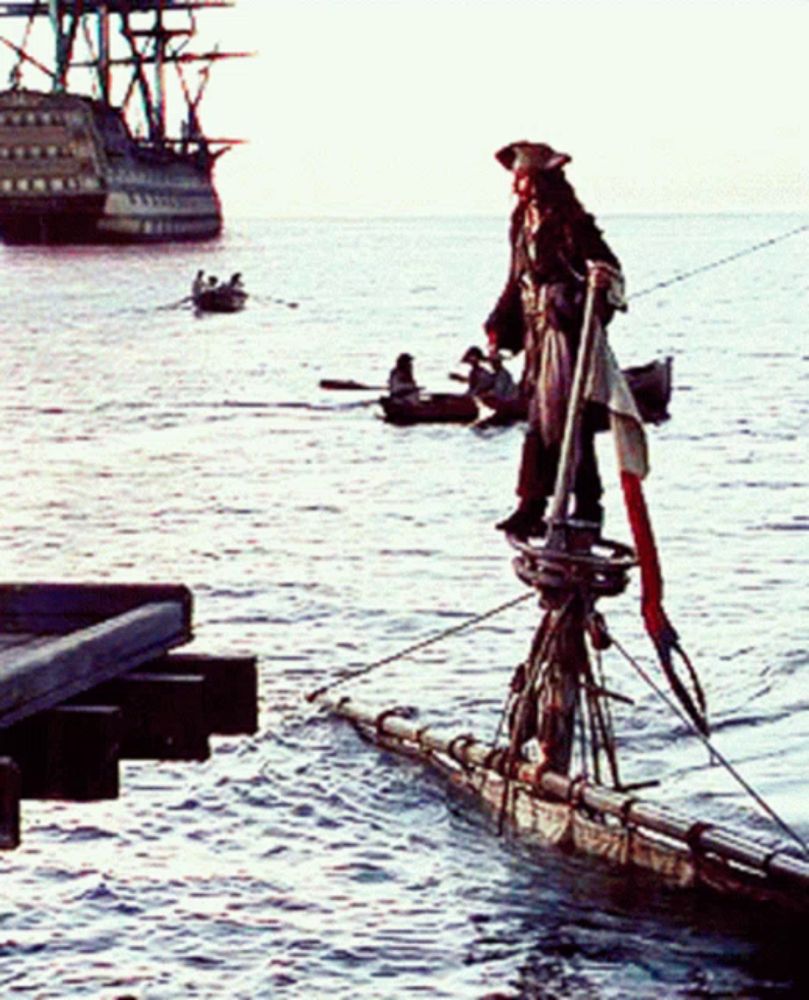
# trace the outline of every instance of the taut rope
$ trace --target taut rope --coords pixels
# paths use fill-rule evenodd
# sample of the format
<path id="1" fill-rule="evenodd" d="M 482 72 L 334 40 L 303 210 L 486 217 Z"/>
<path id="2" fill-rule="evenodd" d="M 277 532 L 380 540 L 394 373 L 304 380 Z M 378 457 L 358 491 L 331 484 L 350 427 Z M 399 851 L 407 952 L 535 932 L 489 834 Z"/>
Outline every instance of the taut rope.
<path id="1" fill-rule="evenodd" d="M 531 592 L 521 594 L 521 595 L 490 610 L 477 615 L 460 624 L 447 629 L 354 671 L 350 671 L 341 675 L 333 681 L 307 694 L 305 699 L 310 702 L 314 701 L 320 696 L 335 687 L 365 675 L 383 666 L 401 659 L 412 653 L 441 641 L 451 635 L 457 634 L 530 598 L 536 596 Z"/>
<path id="2" fill-rule="evenodd" d="M 805 855 L 809 858 L 809 846 L 778 814 L 738 771 L 733 765 L 715 746 L 712 742 L 665 692 L 658 686 L 654 680 L 628 652 L 610 632 L 610 637 L 615 647 L 639 675 L 668 707 L 693 734 L 697 736 L 715 758 L 744 790 L 788 836 L 800 846 Z"/>
<path id="3" fill-rule="evenodd" d="M 805 224 L 797 228 L 755 244 L 709 263 L 700 266 L 690 271 L 680 273 L 627 296 L 628 300 L 642 297 L 660 289 L 665 288 L 693 277 L 768 247 L 805 231 L 809 230 L 809 224 Z"/>

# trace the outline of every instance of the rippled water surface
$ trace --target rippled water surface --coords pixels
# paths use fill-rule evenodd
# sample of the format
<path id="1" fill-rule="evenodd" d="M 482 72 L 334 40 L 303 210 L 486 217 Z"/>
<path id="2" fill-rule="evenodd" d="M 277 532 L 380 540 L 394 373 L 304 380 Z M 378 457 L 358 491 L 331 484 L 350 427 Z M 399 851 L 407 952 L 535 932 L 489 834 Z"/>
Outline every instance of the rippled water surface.
<path id="1" fill-rule="evenodd" d="M 396 759 L 360 741 L 351 728 L 309 711 L 301 695 L 350 669 L 358 669 L 521 595 L 508 548 L 491 525 L 511 508 L 521 429 L 482 433 L 459 427 L 392 428 L 378 418 L 373 393 L 328 393 L 317 386 L 323 376 L 381 382 L 401 349 L 414 353 L 420 383 L 441 390 L 501 288 L 506 266 L 505 219 L 235 223 L 216 245 L 148 249 L 1 249 L 0 548 L 3 580 L 173 581 L 193 588 L 198 651 L 257 654 L 261 687 L 261 730 L 252 738 L 217 739 L 206 764 L 126 763 L 119 800 L 88 805 L 24 802 L 22 848 L 1 856 L 0 987 L 4 996 L 69 997 L 740 997 L 809 995 L 805 934 L 745 909 L 671 893 L 601 866 L 499 836 L 482 814 L 416 763 Z M 807 649 L 807 231 L 636 299 L 610 332 L 623 365 L 674 356 L 672 421 L 650 431 L 653 471 L 646 489 L 666 577 L 666 607 L 707 688 L 717 743 L 801 836 L 809 837 Z M 526 653 L 538 612 L 525 601 L 471 629 L 371 672 L 349 691 L 377 705 L 417 704 L 425 721 L 493 736 L 512 669 Z M 752 804 L 622 660 L 606 661 L 612 685 L 637 700 L 618 717 L 626 779 L 661 779 L 657 795 L 677 808 L 770 834 Z M 795 228 L 808 220 L 794 217 L 602 218 L 636 293 Z M 177 303 L 198 266 L 222 276 L 242 270 L 252 297 L 243 315 L 198 318 Z M 604 609 L 616 636 L 653 672 L 633 585 Z M 607 534 L 627 540 L 609 441 L 598 443 L 607 486 Z"/>

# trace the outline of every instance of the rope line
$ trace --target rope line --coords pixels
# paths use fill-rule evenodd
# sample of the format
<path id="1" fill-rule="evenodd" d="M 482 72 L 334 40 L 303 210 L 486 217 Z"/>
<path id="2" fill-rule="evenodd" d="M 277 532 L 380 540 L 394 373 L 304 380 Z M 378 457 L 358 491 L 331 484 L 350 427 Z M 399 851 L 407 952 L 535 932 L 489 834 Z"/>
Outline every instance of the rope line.
<path id="1" fill-rule="evenodd" d="M 680 273 L 627 296 L 628 300 L 642 297 L 660 289 L 665 288 L 753 253 L 766 248 L 800 233 L 809 230 L 809 224 L 804 224 L 798 228 L 768 239 L 709 263 L 700 266 L 690 271 Z"/>
<path id="2" fill-rule="evenodd" d="M 306 700 L 312 702 L 326 692 L 342 684 L 368 674 L 374 670 L 403 658 L 412 653 L 437 643 L 450 636 L 459 633 L 520 603 L 536 595 L 532 590 L 494 608 L 475 616 L 460 624 L 449 628 L 411 645 L 395 653 L 375 661 L 355 671 L 351 671 L 340 676 L 335 680 L 313 691 L 306 695 Z"/>
<path id="3" fill-rule="evenodd" d="M 705 745 L 708 750 L 737 782 L 782 830 L 801 847 L 802 851 L 809 857 L 809 845 L 793 830 L 740 773 L 728 759 L 719 751 L 708 737 L 702 734 L 676 703 L 672 701 L 653 679 L 629 653 L 615 637 L 611 636 L 615 647 L 639 675 L 678 718 Z"/>

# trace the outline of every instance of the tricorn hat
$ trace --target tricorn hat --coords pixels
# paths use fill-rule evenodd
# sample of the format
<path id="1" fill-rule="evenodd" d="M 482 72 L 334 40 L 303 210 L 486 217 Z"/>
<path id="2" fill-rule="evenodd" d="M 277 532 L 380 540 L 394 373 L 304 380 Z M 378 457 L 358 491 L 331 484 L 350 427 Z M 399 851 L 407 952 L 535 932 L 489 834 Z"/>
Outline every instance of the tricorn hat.
<path id="1" fill-rule="evenodd" d="M 397 358 L 397 364 L 401 364 L 413 361 L 413 356 L 408 353 L 401 353 Z"/>
<path id="2" fill-rule="evenodd" d="M 509 144 L 496 152 L 495 157 L 506 169 L 511 170 L 521 169 L 527 171 L 548 171 L 561 168 L 571 161 L 571 157 L 565 153 L 558 152 L 548 145 L 541 143 L 534 143 L 524 140 Z"/>
<path id="3" fill-rule="evenodd" d="M 470 363 L 474 360 L 483 360 L 484 356 L 483 352 L 480 347 L 473 345 L 467 349 L 461 359 L 461 363 Z"/>

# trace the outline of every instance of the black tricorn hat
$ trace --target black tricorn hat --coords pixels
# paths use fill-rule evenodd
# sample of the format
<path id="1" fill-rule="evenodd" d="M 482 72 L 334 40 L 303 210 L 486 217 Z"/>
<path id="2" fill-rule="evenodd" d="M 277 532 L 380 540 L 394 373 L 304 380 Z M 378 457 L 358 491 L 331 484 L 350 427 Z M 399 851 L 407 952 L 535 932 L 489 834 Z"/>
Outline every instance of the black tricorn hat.
<path id="1" fill-rule="evenodd" d="M 527 171 L 549 171 L 563 167 L 571 161 L 571 157 L 565 153 L 558 152 L 548 145 L 543 143 L 534 143 L 522 140 L 510 144 L 502 148 L 495 153 L 495 157 L 506 169 L 511 170 L 521 169 Z"/>

